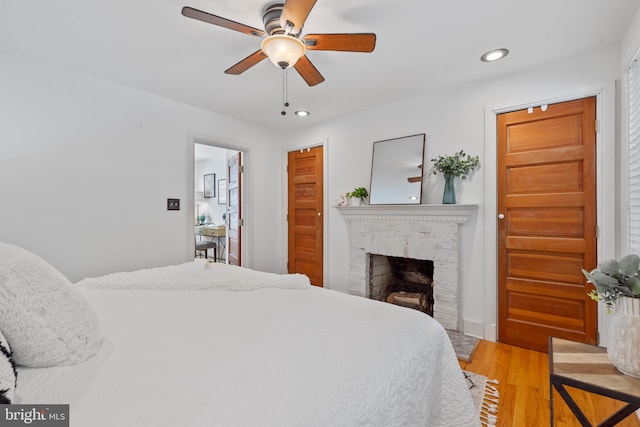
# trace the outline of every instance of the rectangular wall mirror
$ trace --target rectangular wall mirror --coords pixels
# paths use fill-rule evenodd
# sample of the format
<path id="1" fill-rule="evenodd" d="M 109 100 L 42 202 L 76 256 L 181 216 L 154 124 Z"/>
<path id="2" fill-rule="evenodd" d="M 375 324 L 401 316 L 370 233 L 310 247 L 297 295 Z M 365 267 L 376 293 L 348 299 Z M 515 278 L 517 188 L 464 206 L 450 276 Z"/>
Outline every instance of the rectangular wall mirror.
<path id="1" fill-rule="evenodd" d="M 424 156 L 425 134 L 419 134 L 410 136 L 374 142 L 373 146 L 372 167 L 369 204 L 420 204 L 422 196 L 422 180 L 424 173 Z"/>

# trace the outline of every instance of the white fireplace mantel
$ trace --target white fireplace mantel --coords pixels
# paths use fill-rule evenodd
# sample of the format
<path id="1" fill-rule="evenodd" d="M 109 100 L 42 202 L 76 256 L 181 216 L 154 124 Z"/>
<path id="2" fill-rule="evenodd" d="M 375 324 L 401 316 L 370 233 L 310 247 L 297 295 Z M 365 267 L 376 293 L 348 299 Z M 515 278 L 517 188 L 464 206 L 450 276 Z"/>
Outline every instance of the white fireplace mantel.
<path id="1" fill-rule="evenodd" d="M 447 329 L 460 330 L 460 294 L 462 287 L 460 280 L 461 261 L 460 256 L 460 226 L 468 221 L 477 209 L 477 205 L 444 204 L 422 205 L 384 205 L 336 206 L 348 225 L 350 250 L 349 275 L 349 289 L 352 294 L 370 298 L 369 271 L 369 260 L 372 254 L 428 260 L 434 261 L 434 317 Z"/>
<path id="2" fill-rule="evenodd" d="M 421 221 L 446 221 L 461 224 L 467 222 L 471 216 L 477 209 L 479 205 L 461 204 L 419 204 L 415 205 L 371 205 L 349 206 L 335 206 L 347 221 L 358 219 L 397 219 Z"/>

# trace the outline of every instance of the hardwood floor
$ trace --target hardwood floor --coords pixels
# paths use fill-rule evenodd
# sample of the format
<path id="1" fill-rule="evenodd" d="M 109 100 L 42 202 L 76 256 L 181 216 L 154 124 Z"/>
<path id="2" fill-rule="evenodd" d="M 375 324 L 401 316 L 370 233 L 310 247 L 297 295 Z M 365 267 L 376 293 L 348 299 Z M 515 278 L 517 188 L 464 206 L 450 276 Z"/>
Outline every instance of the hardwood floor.
<path id="1" fill-rule="evenodd" d="M 547 354 L 508 345 L 481 340 L 471 362 L 460 362 L 460 367 L 499 381 L 500 400 L 497 427 L 537 427 L 550 425 L 548 365 Z M 624 405 L 614 400 L 568 387 L 569 392 L 585 413 L 592 424 L 596 425 Z M 554 390 L 555 427 L 579 427 L 580 425 L 560 396 Z M 640 423 L 636 416 L 632 415 L 617 425 L 625 427 L 640 427 Z"/>

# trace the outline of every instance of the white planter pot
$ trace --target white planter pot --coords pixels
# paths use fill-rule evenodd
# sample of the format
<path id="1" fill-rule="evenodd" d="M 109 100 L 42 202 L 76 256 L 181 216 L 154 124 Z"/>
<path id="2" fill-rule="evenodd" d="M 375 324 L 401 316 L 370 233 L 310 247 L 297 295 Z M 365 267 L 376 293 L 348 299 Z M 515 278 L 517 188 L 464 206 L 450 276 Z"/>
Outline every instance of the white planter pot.
<path id="1" fill-rule="evenodd" d="M 361 204 L 361 199 L 359 198 L 351 198 L 350 201 L 352 206 L 360 206 Z"/>
<path id="2" fill-rule="evenodd" d="M 614 366 L 623 373 L 633 377 L 640 378 L 640 298 L 636 298 L 622 297 L 617 300 L 610 325 L 609 344 L 607 351 L 609 359 Z"/>

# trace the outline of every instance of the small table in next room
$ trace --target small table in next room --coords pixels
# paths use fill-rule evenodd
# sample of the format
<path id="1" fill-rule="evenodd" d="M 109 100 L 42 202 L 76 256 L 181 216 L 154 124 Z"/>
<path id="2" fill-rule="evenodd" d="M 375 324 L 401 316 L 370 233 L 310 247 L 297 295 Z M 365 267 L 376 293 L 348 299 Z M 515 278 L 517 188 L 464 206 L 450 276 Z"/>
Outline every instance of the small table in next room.
<path id="1" fill-rule="evenodd" d="M 613 426 L 640 408 L 640 380 L 621 373 L 610 363 L 605 349 L 597 346 L 550 337 L 549 344 L 550 400 L 550 410 L 551 426 L 554 425 L 553 391 L 554 387 L 570 408 L 582 426 L 593 426 L 564 387 L 568 386 L 615 399 L 628 404 L 597 425 L 602 427 Z"/>
<path id="2" fill-rule="evenodd" d="M 201 225 L 195 227 L 195 235 L 200 238 L 208 238 L 215 242 L 216 244 L 214 248 L 214 261 L 223 260 L 225 259 L 225 248 L 226 226 L 222 225 L 218 226 L 212 225 Z"/>

